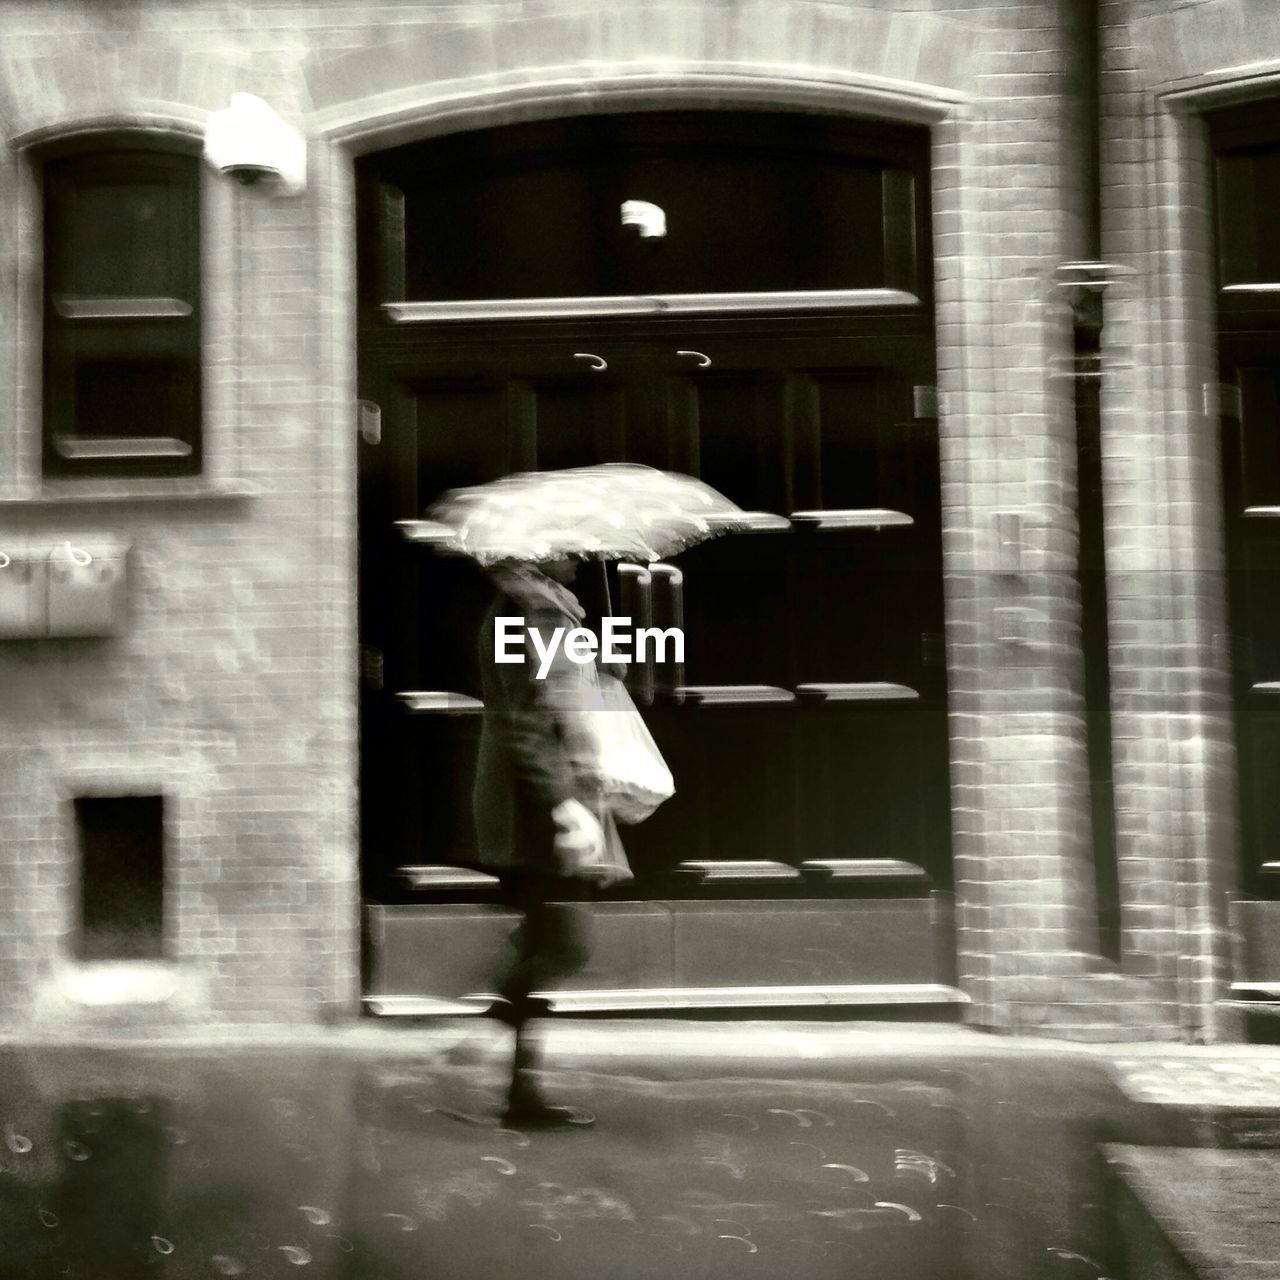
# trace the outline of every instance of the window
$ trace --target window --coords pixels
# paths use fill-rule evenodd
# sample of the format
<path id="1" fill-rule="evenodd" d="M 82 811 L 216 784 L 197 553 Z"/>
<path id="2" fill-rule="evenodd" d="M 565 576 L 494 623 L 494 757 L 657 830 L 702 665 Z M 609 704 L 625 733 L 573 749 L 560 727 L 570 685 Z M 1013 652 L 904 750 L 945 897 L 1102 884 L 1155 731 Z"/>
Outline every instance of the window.
<path id="1" fill-rule="evenodd" d="M 136 144 L 52 155 L 44 160 L 44 471 L 48 477 L 195 475 L 201 466 L 198 156 Z"/>
<path id="2" fill-rule="evenodd" d="M 450 314 L 449 304 L 490 299 L 547 299 L 772 293 L 775 307 L 787 294 L 873 292 L 880 304 L 912 305 L 929 290 L 919 253 L 928 242 L 926 170 L 921 164 L 922 129 L 895 125 L 866 126 L 820 116 L 692 111 L 589 116 L 460 133 L 379 156 L 381 215 L 385 232 L 396 231 L 399 263 L 383 262 L 378 300 L 437 305 L 442 319 Z M 645 237 L 623 219 L 623 208 L 635 201 L 662 211 L 661 233 Z M 690 309 L 724 309 L 722 295 L 717 302 Z"/>

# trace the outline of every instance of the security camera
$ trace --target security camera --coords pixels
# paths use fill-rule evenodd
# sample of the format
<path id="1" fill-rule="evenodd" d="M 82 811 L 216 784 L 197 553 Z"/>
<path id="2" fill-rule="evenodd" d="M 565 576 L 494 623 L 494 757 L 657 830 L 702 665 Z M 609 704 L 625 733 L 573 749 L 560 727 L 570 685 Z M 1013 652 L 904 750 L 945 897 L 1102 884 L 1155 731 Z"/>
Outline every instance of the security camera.
<path id="1" fill-rule="evenodd" d="M 267 182 L 287 194 L 297 194 L 305 188 L 306 145 L 301 134 L 283 121 L 265 101 L 248 93 L 233 93 L 229 108 L 211 114 L 205 130 L 204 158 L 217 171 L 246 185 Z"/>
<path id="2" fill-rule="evenodd" d="M 234 164 L 229 164 L 222 168 L 221 172 L 226 176 L 234 179 L 244 186 L 254 185 L 266 178 L 279 178 L 279 170 L 272 165 L 249 162 L 243 162 Z"/>

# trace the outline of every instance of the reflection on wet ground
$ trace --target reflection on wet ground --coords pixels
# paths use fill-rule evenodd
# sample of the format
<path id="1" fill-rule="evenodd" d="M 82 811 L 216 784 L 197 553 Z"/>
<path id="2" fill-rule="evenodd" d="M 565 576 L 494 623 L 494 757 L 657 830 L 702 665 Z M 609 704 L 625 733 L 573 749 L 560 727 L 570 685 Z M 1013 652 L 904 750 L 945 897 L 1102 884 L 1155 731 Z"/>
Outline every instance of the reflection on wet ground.
<path id="1" fill-rule="evenodd" d="M 551 1077 L 551 1088 L 596 1112 L 594 1130 L 527 1134 L 496 1127 L 500 1061 L 462 1069 L 440 1053 L 355 1055 L 304 1050 L 48 1049 L 7 1050 L 0 1101 L 0 1273 L 7 1277 L 262 1276 L 386 1277 L 773 1277 L 1086 1278 L 1118 1275 L 1117 1245 L 1098 1144 L 1115 1136 L 1121 1101 L 1098 1063 L 1086 1060 L 874 1054 L 818 1062 L 785 1057 L 578 1056 Z"/>

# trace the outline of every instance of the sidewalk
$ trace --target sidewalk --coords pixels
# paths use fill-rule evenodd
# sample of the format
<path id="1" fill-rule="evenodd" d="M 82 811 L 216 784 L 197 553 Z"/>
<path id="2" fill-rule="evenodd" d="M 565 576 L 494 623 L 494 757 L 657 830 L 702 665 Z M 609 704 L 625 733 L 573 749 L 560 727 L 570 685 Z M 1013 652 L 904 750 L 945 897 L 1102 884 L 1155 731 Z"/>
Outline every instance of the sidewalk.
<path id="1" fill-rule="evenodd" d="M 1129 1194 L 1128 1213 L 1148 1220 L 1135 1222 L 1130 1243 L 1131 1280 L 1176 1275 L 1231 1280 L 1269 1280 L 1280 1275 L 1280 1151 L 1171 1147 L 1139 1147 L 1115 1144 L 1104 1148 L 1106 1158 Z M 1151 1225 L 1159 1232 L 1159 1238 L 1152 1239 Z"/>
<path id="2" fill-rule="evenodd" d="M 1169 1145 L 1107 1144 L 1103 1153 L 1125 1191 L 1125 1211 L 1131 1245 L 1141 1240 L 1146 1247 L 1133 1250 L 1130 1280 L 1161 1276 L 1212 1277 L 1216 1280 L 1280 1279 L 1280 1049 L 1243 1051 L 1217 1046 L 1190 1053 L 1114 1057 L 1111 1061 L 1121 1090 L 1136 1105 L 1156 1109 L 1168 1117 Z"/>
<path id="3" fill-rule="evenodd" d="M 55 1037 L 0 1043 L 7 1064 L 0 1074 L 0 1221 L 19 1276 L 100 1275 L 75 1241 L 108 1239 L 121 1258 L 166 1248 L 166 1275 L 292 1274 L 305 1255 L 312 1277 L 532 1274 L 554 1277 L 772 1277 L 912 1274 L 990 1280 L 1063 1280 L 1082 1257 L 1096 1276 L 1126 1273 L 1107 1177 L 1120 1177 L 1144 1223 L 1163 1234 L 1187 1275 L 1214 1276 L 1234 1257 L 1254 1276 L 1280 1274 L 1280 1247 L 1265 1211 L 1280 1160 L 1280 1052 L 1253 1047 L 1106 1046 L 996 1037 L 950 1025 L 804 1022 L 552 1021 L 547 1042 L 548 1090 L 596 1113 L 593 1130 L 525 1136 L 497 1125 L 509 1049 L 493 1023 L 454 1019 L 439 1024 L 106 1035 L 93 1044 Z M 1184 1213 L 1183 1196 L 1200 1195 L 1202 1213 Z M 1172 1234 L 1176 1225 L 1194 1231 L 1196 1248 Z M 474 1039 L 478 1053 L 449 1052 Z"/>

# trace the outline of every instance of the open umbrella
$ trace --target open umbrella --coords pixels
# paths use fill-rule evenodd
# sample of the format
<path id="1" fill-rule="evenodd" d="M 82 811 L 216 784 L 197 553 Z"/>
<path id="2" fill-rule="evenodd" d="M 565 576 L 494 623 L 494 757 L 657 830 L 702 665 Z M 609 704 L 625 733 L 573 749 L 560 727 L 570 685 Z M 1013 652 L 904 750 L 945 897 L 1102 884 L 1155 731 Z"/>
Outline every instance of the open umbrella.
<path id="1" fill-rule="evenodd" d="M 570 469 L 514 474 L 486 484 L 449 491 L 429 508 L 423 520 L 399 522 L 407 537 L 488 566 L 505 560 L 538 561 L 571 558 L 655 562 L 725 532 L 786 528 L 790 523 L 782 516 L 744 511 L 711 487 L 691 477 L 635 464 L 610 463 Z"/>

